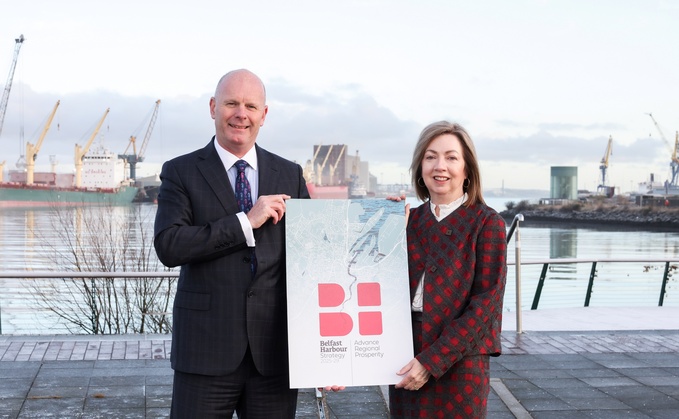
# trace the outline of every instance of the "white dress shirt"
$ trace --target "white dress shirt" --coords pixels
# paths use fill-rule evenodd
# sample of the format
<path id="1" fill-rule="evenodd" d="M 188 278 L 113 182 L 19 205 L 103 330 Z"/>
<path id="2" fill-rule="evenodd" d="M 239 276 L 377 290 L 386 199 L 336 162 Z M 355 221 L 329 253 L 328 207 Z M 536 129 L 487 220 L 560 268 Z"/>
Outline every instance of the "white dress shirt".
<path id="1" fill-rule="evenodd" d="M 248 164 L 245 170 L 245 174 L 250 186 L 253 206 L 258 198 L 258 173 L 257 169 L 258 165 L 256 150 L 254 146 L 241 158 L 234 155 L 219 145 L 215 138 L 214 144 L 217 152 L 226 170 L 232 188 L 235 193 L 235 182 L 237 174 L 237 169 L 234 164 L 239 160 L 245 160 Z M 247 215 L 243 212 L 239 212 L 237 215 L 246 238 L 246 241 L 249 247 L 255 247 L 255 240 L 252 226 L 247 218 Z"/>

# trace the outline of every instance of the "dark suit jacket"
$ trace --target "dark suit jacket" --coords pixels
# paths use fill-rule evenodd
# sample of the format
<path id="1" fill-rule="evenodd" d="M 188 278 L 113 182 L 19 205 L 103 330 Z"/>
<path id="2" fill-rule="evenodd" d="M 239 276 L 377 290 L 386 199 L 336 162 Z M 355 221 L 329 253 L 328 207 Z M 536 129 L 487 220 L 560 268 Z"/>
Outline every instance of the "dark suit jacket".
<path id="1" fill-rule="evenodd" d="M 154 246 L 161 262 L 170 267 L 181 266 L 173 310 L 173 331 L 171 365 L 175 370 L 204 375 L 223 375 L 234 371 L 242 360 L 249 343 L 256 368 L 264 375 L 284 374 L 288 372 L 285 267 L 285 217 L 275 225 L 270 221 L 254 231 L 256 243 L 257 275 L 252 279 L 249 261 L 250 251 L 236 215 L 239 209 L 225 169 L 214 147 L 214 139 L 204 148 L 168 161 L 163 165 L 154 232 Z M 256 146 L 260 195 L 286 194 L 294 198 L 310 198 L 300 166 Z"/>
<path id="2" fill-rule="evenodd" d="M 422 350 L 416 357 L 437 379 L 447 372 L 453 365 L 465 356 L 476 355 L 499 355 L 501 351 L 501 324 L 503 301 L 506 279 L 506 231 L 504 219 L 492 209 L 482 204 L 460 207 L 439 222 L 435 219 L 427 202 L 410 211 L 407 230 L 410 286 L 412 298 L 424 272 L 425 278 L 423 297 L 422 338 Z"/>

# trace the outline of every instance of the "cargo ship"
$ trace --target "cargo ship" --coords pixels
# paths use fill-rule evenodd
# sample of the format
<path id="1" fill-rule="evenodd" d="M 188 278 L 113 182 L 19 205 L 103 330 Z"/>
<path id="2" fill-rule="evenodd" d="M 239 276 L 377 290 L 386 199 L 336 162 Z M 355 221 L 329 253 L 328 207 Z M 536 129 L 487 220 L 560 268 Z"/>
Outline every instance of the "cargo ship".
<path id="1" fill-rule="evenodd" d="M 344 185 L 324 186 L 315 185 L 314 183 L 308 182 L 306 186 L 312 199 L 348 199 L 349 195 L 348 186 Z"/>
<path id="2" fill-rule="evenodd" d="M 61 174 L 56 172 L 56 161 L 51 157 L 51 172 L 35 172 L 35 161 L 59 105 L 57 101 L 36 144 L 26 143 L 26 152 L 16 164 L 17 169 L 8 171 L 9 181 L 4 182 L 4 162 L 0 164 L 0 207 L 74 206 L 99 204 L 112 205 L 123 205 L 130 204 L 138 193 L 138 188 L 131 185 L 131 181 L 126 176 L 126 161 L 100 145 L 90 153 L 90 148 L 109 111 L 107 108 L 86 144 L 82 147 L 76 143 L 74 156 L 75 170 L 73 174 Z"/>
<path id="3" fill-rule="evenodd" d="M 138 188 L 130 185 L 129 181 L 125 179 L 125 161 L 102 147 L 82 157 L 82 170 L 79 188 L 75 186 L 77 175 L 57 173 L 54 168 L 49 172 L 36 172 L 32 174 L 32 183 L 27 183 L 28 173 L 25 169 L 10 170 L 8 174 L 9 181 L 0 183 L 0 207 L 31 207 L 97 205 L 124 205 L 131 204 L 138 192 Z"/>
<path id="4" fill-rule="evenodd" d="M 89 205 L 93 204 L 118 205 L 129 205 L 137 194 L 138 188 L 130 186 L 123 186 L 113 189 L 107 189 L 103 188 L 93 189 L 60 188 L 51 186 L 11 184 L 0 184 L 0 207 L 32 207 Z"/>

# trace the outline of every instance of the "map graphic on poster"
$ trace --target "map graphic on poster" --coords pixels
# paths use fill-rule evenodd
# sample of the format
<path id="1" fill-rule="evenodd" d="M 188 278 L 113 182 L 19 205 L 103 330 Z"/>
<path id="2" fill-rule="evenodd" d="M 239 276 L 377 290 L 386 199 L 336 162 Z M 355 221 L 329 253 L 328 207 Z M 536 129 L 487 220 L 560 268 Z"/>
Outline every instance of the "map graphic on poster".
<path id="1" fill-rule="evenodd" d="M 396 373 L 413 358 L 413 352 L 405 232 L 405 211 L 403 202 L 394 202 L 384 199 L 326 200 L 286 200 L 286 247 L 290 382 L 291 388 L 306 388 L 333 385 L 357 386 L 395 384 L 402 379 Z"/>

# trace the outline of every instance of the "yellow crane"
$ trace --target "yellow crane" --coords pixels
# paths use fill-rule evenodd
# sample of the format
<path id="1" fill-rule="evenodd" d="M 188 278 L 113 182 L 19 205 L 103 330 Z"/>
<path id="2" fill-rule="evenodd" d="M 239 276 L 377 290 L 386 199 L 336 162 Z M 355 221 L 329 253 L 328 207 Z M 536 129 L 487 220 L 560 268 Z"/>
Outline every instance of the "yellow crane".
<path id="1" fill-rule="evenodd" d="M 118 155 L 119 158 L 125 159 L 130 166 L 130 177 L 132 180 L 136 180 L 136 164 L 139 162 L 143 162 L 146 149 L 158 114 L 159 106 L 161 102 L 160 99 L 155 102 L 155 106 L 152 115 L 139 151 L 138 154 L 136 148 L 136 136 L 131 136 L 128 145 L 123 154 Z M 127 153 L 131 145 L 133 154 L 127 154 Z"/>
<path id="2" fill-rule="evenodd" d="M 308 160 L 303 170 L 303 176 L 308 183 L 316 184 L 316 178 L 315 180 L 316 175 L 314 171 L 314 163 L 321 148 L 323 144 L 319 144 L 317 147 L 311 160 Z"/>
<path id="3" fill-rule="evenodd" d="M 85 146 L 81 148 L 80 145 L 76 144 L 75 149 L 74 157 L 75 163 L 75 187 L 79 189 L 82 185 L 82 178 L 83 158 L 88 151 L 93 141 L 96 137 L 106 117 L 110 110 L 110 108 L 107 108 L 104 114 L 98 123 L 94 131 Z"/>
<path id="4" fill-rule="evenodd" d="M 337 168 L 339 163 L 342 159 L 342 156 L 346 148 L 346 145 L 343 145 L 337 158 L 333 165 L 332 163 L 329 168 L 330 176 L 330 182 L 331 184 L 335 184 L 335 172 Z"/>
<path id="5" fill-rule="evenodd" d="M 679 175 L 679 161 L 678 157 L 679 141 L 679 131 L 676 132 L 674 147 L 672 148 L 671 144 L 664 135 L 659 125 L 651 113 L 648 113 L 657 129 L 663 141 L 665 142 L 669 149 L 671 154 L 671 159 L 670 163 L 671 175 L 670 186 L 677 186 L 677 183 Z"/>
<path id="6" fill-rule="evenodd" d="M 50 127 L 61 101 L 57 101 L 38 139 L 36 145 L 34 145 L 29 142 L 26 143 L 26 168 L 27 172 L 26 185 L 32 185 L 34 181 L 34 175 L 35 161 L 36 159 L 45 137 Z"/>
<path id="7" fill-rule="evenodd" d="M 323 182 L 322 181 L 322 176 L 324 168 L 327 162 L 334 145 L 330 145 L 326 155 L 322 164 L 318 164 L 317 166 L 316 173 L 317 173 L 316 180 L 318 186 L 321 186 Z"/>
<path id="8" fill-rule="evenodd" d="M 609 158 L 612 152 L 612 136 L 609 136 L 609 138 L 605 153 L 601 160 L 599 167 L 601 171 L 601 181 L 600 186 L 606 186 L 606 175 L 607 169 L 609 165 Z"/>
<path id="9" fill-rule="evenodd" d="M 607 182 L 606 176 L 609 163 L 609 158 L 612 153 L 612 136 L 609 136 L 608 143 L 604 155 L 601 160 L 599 168 L 601 172 L 601 181 L 598 186 L 598 193 L 611 197 L 613 194 L 613 188 L 608 187 Z"/>

